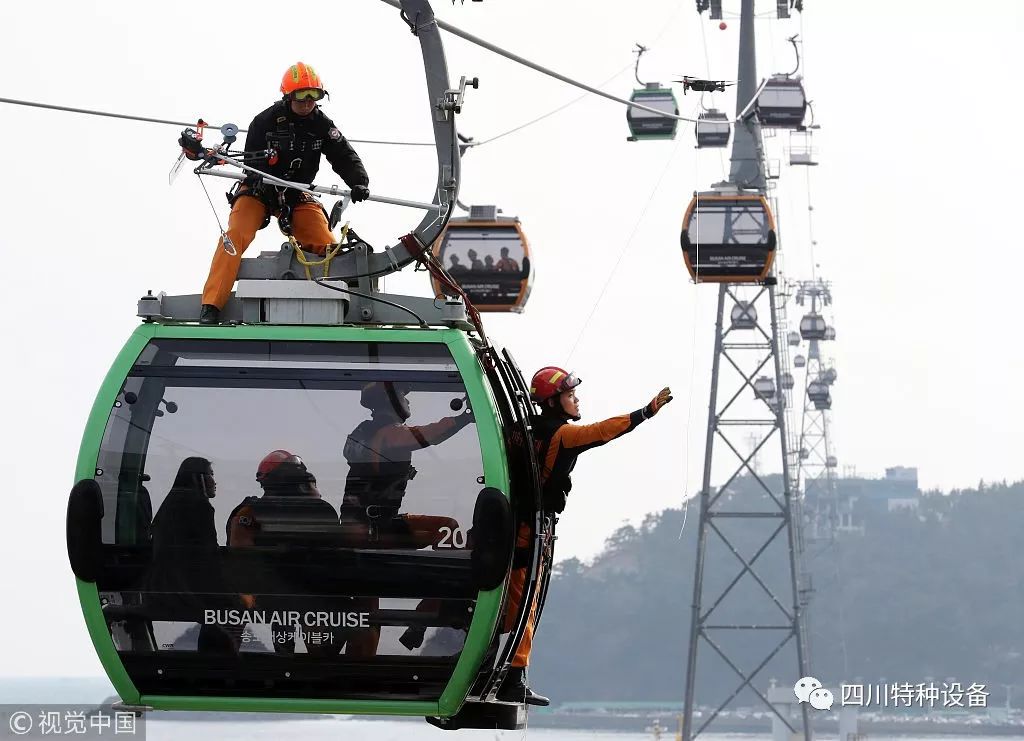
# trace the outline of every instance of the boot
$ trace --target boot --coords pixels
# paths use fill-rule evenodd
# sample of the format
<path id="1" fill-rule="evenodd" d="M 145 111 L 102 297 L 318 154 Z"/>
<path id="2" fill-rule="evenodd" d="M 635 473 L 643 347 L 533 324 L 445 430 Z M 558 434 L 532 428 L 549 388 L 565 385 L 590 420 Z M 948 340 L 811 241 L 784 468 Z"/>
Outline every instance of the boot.
<path id="1" fill-rule="evenodd" d="M 207 304 L 202 304 L 200 314 L 199 323 L 205 325 L 214 325 L 220 323 L 220 310 L 215 306 Z"/>
<path id="2" fill-rule="evenodd" d="M 505 702 L 524 703 L 537 706 L 548 706 L 550 702 L 549 698 L 533 692 L 527 685 L 525 679 L 525 669 L 520 667 L 511 667 L 508 672 L 501 686 L 496 694 L 496 699 Z"/>

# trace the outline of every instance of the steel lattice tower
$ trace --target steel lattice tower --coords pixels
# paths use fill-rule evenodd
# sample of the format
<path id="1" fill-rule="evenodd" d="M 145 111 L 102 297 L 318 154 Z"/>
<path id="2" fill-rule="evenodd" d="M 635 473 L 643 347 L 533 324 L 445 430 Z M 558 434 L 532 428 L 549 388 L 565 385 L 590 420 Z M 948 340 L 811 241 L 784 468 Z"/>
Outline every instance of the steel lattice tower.
<path id="1" fill-rule="evenodd" d="M 820 279 L 800 283 L 796 295 L 797 305 L 805 305 L 810 298 L 810 312 L 801 319 L 801 334 L 808 343 L 805 370 L 802 421 L 798 453 L 799 463 L 796 487 L 805 505 L 805 522 L 808 538 L 815 541 L 832 542 L 844 520 L 838 495 L 835 474 L 837 463 L 829 433 L 830 423 L 831 389 L 837 377 L 833 364 L 822 357 L 822 343 L 834 338 L 834 327 L 828 323 L 821 310 L 832 302 L 829 283 Z"/>
<path id="2" fill-rule="evenodd" d="M 698 735 L 744 691 L 752 693 L 795 734 L 808 741 L 812 738 L 806 702 L 800 705 L 800 720 L 794 721 L 771 705 L 764 691 L 771 672 L 790 682 L 808 675 L 802 615 L 800 515 L 791 479 L 793 467 L 786 421 L 784 343 L 775 278 L 770 276 L 764 285 L 719 284 L 715 339 L 702 486 L 686 681 L 683 737 L 688 741 Z M 729 182 L 733 187 L 767 193 L 760 125 L 752 112 L 735 123 Z M 742 0 L 737 91 L 737 117 L 757 92 L 754 19 L 754 0 Z M 765 477 L 754 472 L 751 461 L 757 453 L 778 446 L 781 476 Z M 737 464 L 719 487 L 710 483 L 717 452 Z M 704 695 L 724 696 L 695 722 L 695 703 L 698 686 Z M 721 667 L 737 679 L 718 688 Z M 752 432 L 760 440 L 748 454 L 742 453 Z"/>

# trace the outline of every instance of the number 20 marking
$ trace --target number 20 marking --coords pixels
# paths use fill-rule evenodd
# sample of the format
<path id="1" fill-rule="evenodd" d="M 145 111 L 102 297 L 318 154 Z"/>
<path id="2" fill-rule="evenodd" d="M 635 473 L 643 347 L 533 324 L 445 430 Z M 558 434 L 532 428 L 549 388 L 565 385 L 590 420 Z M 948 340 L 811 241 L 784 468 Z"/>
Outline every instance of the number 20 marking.
<path id="1" fill-rule="evenodd" d="M 437 544 L 437 548 L 465 548 L 467 539 L 465 532 L 460 527 L 454 529 L 444 526 L 438 529 L 442 536 L 441 540 Z"/>

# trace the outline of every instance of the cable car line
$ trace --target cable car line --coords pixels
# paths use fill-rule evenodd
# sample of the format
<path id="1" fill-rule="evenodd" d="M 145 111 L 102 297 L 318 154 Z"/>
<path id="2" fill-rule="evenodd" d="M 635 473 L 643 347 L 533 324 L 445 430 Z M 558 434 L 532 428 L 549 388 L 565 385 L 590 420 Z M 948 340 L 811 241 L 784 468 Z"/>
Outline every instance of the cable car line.
<path id="1" fill-rule="evenodd" d="M 187 122 L 90 109 L 81 108 L 9 98 L 0 97 L 0 103 L 82 114 L 166 125 L 181 126 L 195 126 L 195 122 Z M 358 143 L 389 145 L 414 146 L 434 146 L 433 142 L 417 142 L 359 139 L 345 137 L 348 141 Z M 222 128 L 214 124 L 207 124 L 208 128 Z M 238 132 L 247 133 L 247 129 L 239 128 Z"/>
<path id="2" fill-rule="evenodd" d="M 589 93 L 585 92 L 584 93 L 562 105 L 534 119 L 502 133 L 480 141 L 477 141 L 467 145 L 471 147 L 478 147 L 509 135 L 547 118 L 571 106 L 587 97 Z M 631 64 L 624 67 L 599 85 L 604 86 L 621 75 L 630 68 Z"/>
<path id="3" fill-rule="evenodd" d="M 194 126 L 194 122 L 189 122 L 81 108 L 16 99 L 0 97 L 0 103 L 104 117 L 176 126 Z M 464 144 L 467 148 L 484 145 L 527 127 L 561 111 L 587 96 L 584 94 L 549 112 L 507 131 L 479 141 Z M 400 146 L 434 146 L 434 142 L 364 139 L 346 137 L 349 142 L 368 144 Z M 659 111 L 613 97 L 598 90 L 585 88 L 589 93 L 601 95 L 637 108 Z M 599 85 L 606 85 L 634 65 L 630 64 L 624 67 Z M 679 8 L 663 29 L 656 41 L 667 31 Z M 457 33 L 438 20 L 438 25 L 453 33 Z M 570 82 L 567 77 L 565 81 L 578 87 L 583 87 L 582 83 Z M 246 128 L 237 128 L 238 133 L 248 133 Z M 208 128 L 222 128 L 215 124 L 208 124 Z M 522 59 L 523 64 L 531 65 Z"/>
<path id="4" fill-rule="evenodd" d="M 629 249 L 653 199 L 669 167 L 672 163 L 679 148 L 679 140 L 677 140 L 671 156 L 666 159 L 665 164 L 632 230 L 611 271 L 605 281 L 597 298 L 593 303 L 590 311 L 571 348 L 565 362 L 565 366 L 571 366 L 571 361 L 575 351 L 592 318 L 600 304 L 611 281 Z"/>
<path id="5" fill-rule="evenodd" d="M 438 27 L 463 39 L 517 63 L 554 78 L 565 83 L 629 107 L 640 109 L 667 118 L 696 123 L 697 119 L 670 113 L 609 94 L 597 88 L 571 78 L 488 42 L 439 19 L 434 19 Z M 767 80 L 764 80 L 752 98 L 742 110 L 739 116 L 729 122 L 735 123 L 743 118 L 756 103 L 758 96 Z M 396 8 L 400 8 L 399 0 L 380 0 Z"/>

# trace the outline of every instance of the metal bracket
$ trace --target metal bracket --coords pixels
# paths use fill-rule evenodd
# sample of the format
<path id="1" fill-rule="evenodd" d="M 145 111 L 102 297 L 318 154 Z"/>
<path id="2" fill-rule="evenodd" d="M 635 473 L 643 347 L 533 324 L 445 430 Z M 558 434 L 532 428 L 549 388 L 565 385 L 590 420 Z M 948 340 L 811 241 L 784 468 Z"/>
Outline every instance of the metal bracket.
<path id="1" fill-rule="evenodd" d="M 147 321 L 151 321 L 155 319 L 163 317 L 162 308 L 163 300 L 167 293 L 161 291 L 155 297 L 150 289 L 147 294 L 139 299 L 137 307 L 137 315 Z"/>
<path id="2" fill-rule="evenodd" d="M 400 267 L 392 247 L 389 246 L 384 248 L 384 252 L 392 266 L 392 268 L 396 271 L 400 269 Z"/>
<path id="3" fill-rule="evenodd" d="M 475 89 L 479 89 L 479 79 L 475 77 L 468 81 L 466 76 L 461 76 L 459 90 L 447 90 L 439 104 L 439 108 L 443 111 L 453 111 L 460 114 L 464 102 L 465 92 L 467 84 Z"/>

